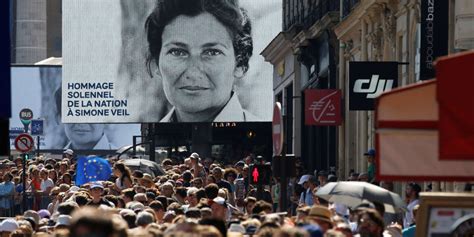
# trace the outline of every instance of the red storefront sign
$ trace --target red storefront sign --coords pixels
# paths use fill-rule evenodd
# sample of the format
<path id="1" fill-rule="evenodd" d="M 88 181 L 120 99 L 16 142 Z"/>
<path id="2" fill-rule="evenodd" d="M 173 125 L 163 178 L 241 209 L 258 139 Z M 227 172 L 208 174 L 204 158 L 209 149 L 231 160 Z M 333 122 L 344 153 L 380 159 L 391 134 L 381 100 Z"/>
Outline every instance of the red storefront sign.
<path id="1" fill-rule="evenodd" d="M 342 121 L 341 112 L 341 100 L 342 94 L 340 90 L 332 89 L 309 89 L 305 91 L 305 125 L 332 126 L 336 126 L 341 125 Z"/>

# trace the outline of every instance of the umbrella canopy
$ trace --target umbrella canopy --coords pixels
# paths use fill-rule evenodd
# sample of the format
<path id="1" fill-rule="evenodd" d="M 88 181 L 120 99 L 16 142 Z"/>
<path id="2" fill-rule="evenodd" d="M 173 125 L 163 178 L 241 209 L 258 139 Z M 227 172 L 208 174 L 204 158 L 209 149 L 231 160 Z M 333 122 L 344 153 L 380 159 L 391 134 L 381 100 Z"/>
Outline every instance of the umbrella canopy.
<path id="1" fill-rule="evenodd" d="M 363 200 L 374 202 L 384 203 L 385 211 L 391 213 L 395 213 L 402 210 L 406 210 L 406 206 L 398 194 L 394 193 L 375 185 L 365 182 L 343 181 L 338 182 L 332 182 L 327 184 L 318 190 L 316 195 L 330 202 L 343 204 L 349 207 L 354 207 L 362 203 Z"/>
<path id="2" fill-rule="evenodd" d="M 126 152 L 132 153 L 133 149 L 132 150 L 133 146 L 131 145 L 125 145 L 127 146 L 123 146 L 118 149 L 117 149 L 116 153 L 119 154 Z M 137 146 L 136 148 L 136 152 L 140 153 L 144 153 L 145 152 L 145 148 L 142 146 Z"/>
<path id="3" fill-rule="evenodd" d="M 143 173 L 147 173 L 153 176 L 154 177 L 163 175 L 165 173 L 161 167 L 160 165 L 159 165 L 155 162 L 149 160 L 143 159 L 125 159 L 127 160 L 123 160 L 124 164 L 128 167 L 133 170 L 139 170 L 143 172 Z"/>

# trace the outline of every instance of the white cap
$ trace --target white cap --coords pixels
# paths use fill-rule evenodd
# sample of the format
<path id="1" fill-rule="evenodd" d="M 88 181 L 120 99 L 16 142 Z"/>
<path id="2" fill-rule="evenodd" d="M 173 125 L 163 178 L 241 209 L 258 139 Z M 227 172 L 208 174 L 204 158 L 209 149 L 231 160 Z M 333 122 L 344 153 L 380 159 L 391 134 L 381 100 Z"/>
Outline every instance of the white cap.
<path id="1" fill-rule="evenodd" d="M 16 230 L 19 226 L 16 220 L 12 218 L 10 218 L 3 220 L 0 224 L 0 232 L 12 232 Z"/>
<path id="2" fill-rule="evenodd" d="M 73 151 L 72 149 L 66 149 L 63 153 L 63 154 L 67 154 L 72 156 L 74 152 Z"/>
<path id="3" fill-rule="evenodd" d="M 190 157 L 191 158 L 200 160 L 201 159 L 198 153 L 195 152 L 191 154 Z"/>
<path id="4" fill-rule="evenodd" d="M 240 224 L 234 223 L 232 224 L 231 224 L 228 230 L 230 232 L 235 232 L 244 234 L 246 232 L 244 227 Z"/>
<path id="5" fill-rule="evenodd" d="M 303 175 L 300 179 L 298 183 L 300 185 L 302 185 L 310 179 L 311 175 Z"/>
<path id="6" fill-rule="evenodd" d="M 69 190 L 69 192 L 77 192 L 81 189 L 77 186 L 71 186 Z"/>
<path id="7" fill-rule="evenodd" d="M 57 217 L 56 227 L 59 226 L 69 226 L 71 221 L 71 216 L 67 215 L 59 215 L 58 219 Z"/>
<path id="8" fill-rule="evenodd" d="M 226 201 L 224 198 L 217 196 L 219 197 L 217 197 L 212 200 L 213 202 L 223 206 L 227 206 Z"/>

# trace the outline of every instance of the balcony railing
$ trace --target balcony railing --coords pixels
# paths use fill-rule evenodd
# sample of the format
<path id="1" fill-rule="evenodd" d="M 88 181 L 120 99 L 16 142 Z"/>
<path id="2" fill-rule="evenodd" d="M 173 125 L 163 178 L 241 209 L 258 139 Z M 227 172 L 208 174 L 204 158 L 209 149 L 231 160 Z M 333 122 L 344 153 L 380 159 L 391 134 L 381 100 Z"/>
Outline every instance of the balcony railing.
<path id="1" fill-rule="evenodd" d="M 348 15 L 349 15 L 352 10 L 360 1 L 361 0 L 343 0 L 343 18 L 344 18 Z"/>
<path id="2" fill-rule="evenodd" d="M 339 0 L 284 0 L 284 10 L 283 8 L 284 19 L 283 30 L 286 31 L 293 26 L 298 26 L 306 29 L 317 22 L 323 17 L 330 12 L 339 12 Z"/>

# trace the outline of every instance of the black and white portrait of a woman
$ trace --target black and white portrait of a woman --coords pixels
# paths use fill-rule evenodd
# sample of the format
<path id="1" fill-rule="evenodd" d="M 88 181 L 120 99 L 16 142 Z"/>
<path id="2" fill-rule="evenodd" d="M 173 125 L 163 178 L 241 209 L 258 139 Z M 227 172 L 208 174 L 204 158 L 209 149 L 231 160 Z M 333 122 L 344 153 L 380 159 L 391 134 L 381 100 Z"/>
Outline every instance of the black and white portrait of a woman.
<path id="1" fill-rule="evenodd" d="M 106 0 L 102 1 L 84 0 L 67 1 L 63 6 L 64 42 L 63 48 L 64 66 L 64 77 L 63 88 L 67 88 L 67 82 L 114 82 L 113 99 L 124 99 L 128 116 L 119 117 L 109 116 L 78 116 L 62 114 L 63 122 L 111 122 L 115 123 L 140 122 L 243 122 L 270 121 L 273 101 L 273 69 L 271 64 L 265 62 L 260 53 L 281 30 L 281 1 L 269 0 L 149 0 L 145 1 L 123 0 Z M 63 90 L 63 100 L 73 100 L 67 97 L 67 90 Z M 100 100 L 101 98 L 81 98 L 81 100 Z M 72 109 L 63 103 L 63 110 Z M 78 38 L 89 41 L 76 43 Z M 99 10 L 107 10 L 107 14 Z"/>

